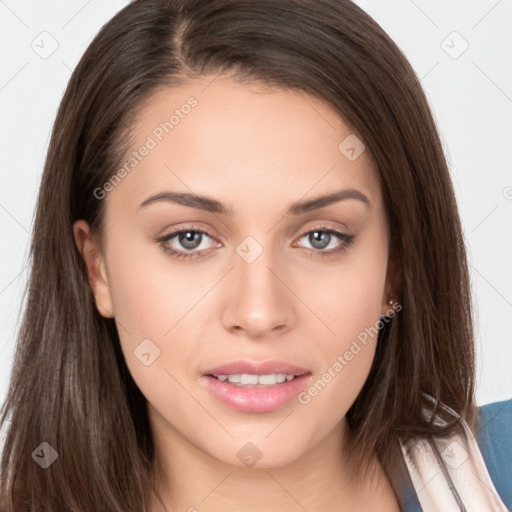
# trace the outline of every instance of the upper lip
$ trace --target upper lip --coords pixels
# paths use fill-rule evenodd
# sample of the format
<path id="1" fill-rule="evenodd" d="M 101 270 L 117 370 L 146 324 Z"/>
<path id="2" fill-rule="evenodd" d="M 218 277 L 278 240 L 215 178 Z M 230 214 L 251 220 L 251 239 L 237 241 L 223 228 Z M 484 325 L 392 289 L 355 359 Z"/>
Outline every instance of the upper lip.
<path id="1" fill-rule="evenodd" d="M 254 361 L 246 360 L 240 360 L 221 365 L 205 372 L 204 375 L 211 375 L 216 377 L 219 375 L 244 374 L 258 375 L 279 374 L 286 374 L 298 376 L 309 373 L 309 370 L 280 360 Z"/>

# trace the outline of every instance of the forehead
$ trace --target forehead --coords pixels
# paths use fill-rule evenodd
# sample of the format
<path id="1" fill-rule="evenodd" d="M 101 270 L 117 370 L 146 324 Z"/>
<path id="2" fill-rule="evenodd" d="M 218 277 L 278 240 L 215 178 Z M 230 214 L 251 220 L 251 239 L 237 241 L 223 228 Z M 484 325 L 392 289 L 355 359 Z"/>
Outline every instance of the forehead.
<path id="1" fill-rule="evenodd" d="M 203 77 L 175 87 L 161 87 L 144 103 L 134 125 L 131 149 L 120 164 L 127 172 L 110 196 L 123 196 L 125 203 L 140 203 L 148 194 L 168 190 L 199 193 L 218 198 L 236 211 L 239 204 L 259 206 L 265 201 L 266 206 L 280 208 L 302 198 L 312 197 L 340 188 L 355 188 L 372 198 L 373 203 L 380 203 L 380 189 L 376 173 L 370 157 L 363 144 L 339 115 L 326 103 L 301 91 L 235 82 L 228 78 Z"/>

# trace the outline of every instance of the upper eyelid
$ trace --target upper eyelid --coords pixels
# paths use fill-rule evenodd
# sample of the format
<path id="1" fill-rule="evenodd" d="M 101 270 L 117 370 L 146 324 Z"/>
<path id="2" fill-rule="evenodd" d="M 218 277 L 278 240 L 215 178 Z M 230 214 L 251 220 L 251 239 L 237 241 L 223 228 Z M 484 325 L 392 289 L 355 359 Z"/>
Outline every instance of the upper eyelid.
<path id="1" fill-rule="evenodd" d="M 190 227 L 184 226 L 176 229 L 167 234 L 163 234 L 162 236 L 156 237 L 157 240 L 164 243 L 174 238 L 181 233 L 191 231 L 200 233 L 208 236 L 213 240 L 218 242 L 217 237 L 209 233 L 209 231 L 200 227 L 191 225 Z M 335 235 L 339 235 L 340 240 L 343 241 L 341 237 L 344 236 L 351 236 L 341 230 L 324 224 L 317 224 L 316 226 L 312 226 L 306 230 L 302 230 L 298 236 L 297 240 L 316 230 L 323 231 L 329 233 L 334 233 Z M 202 251 L 189 251 L 190 253 L 197 252 L 204 252 Z"/>
<path id="2" fill-rule="evenodd" d="M 189 232 L 189 231 L 202 233 L 207 235 L 211 238 L 221 238 L 214 230 L 214 234 L 211 233 L 211 230 L 198 226 L 191 226 L 185 225 L 179 227 L 174 229 L 167 230 L 163 230 L 163 233 L 154 237 L 156 239 L 160 240 L 164 239 L 171 238 L 183 232 Z"/>
<path id="3" fill-rule="evenodd" d="M 165 238 L 171 238 L 183 232 L 191 231 L 193 232 L 197 232 L 208 235 L 211 238 L 223 238 L 216 234 L 211 234 L 206 228 L 202 228 L 198 226 L 184 226 L 176 229 L 172 230 L 168 233 L 162 235 L 156 238 L 160 239 Z M 312 226 L 305 230 L 301 230 L 300 237 L 301 237 L 315 230 L 320 230 L 328 232 L 332 232 L 342 234 L 347 234 L 341 229 L 326 225 L 327 224 L 317 224 L 319 225 Z"/>

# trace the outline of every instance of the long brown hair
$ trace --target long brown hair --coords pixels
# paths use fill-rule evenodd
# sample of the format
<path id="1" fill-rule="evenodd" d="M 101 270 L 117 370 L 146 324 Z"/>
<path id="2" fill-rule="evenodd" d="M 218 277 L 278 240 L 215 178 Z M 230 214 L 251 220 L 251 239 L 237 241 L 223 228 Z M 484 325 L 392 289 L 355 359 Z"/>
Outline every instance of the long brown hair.
<path id="1" fill-rule="evenodd" d="M 147 511 L 154 482 L 154 452 L 145 399 L 128 372 L 113 319 L 102 318 L 95 307 L 84 264 L 74 242 L 72 224 L 83 218 L 101 235 L 104 203 L 93 194 L 119 169 L 140 109 L 157 87 L 177 85 L 189 77 L 214 74 L 305 92 L 327 102 L 353 129 L 363 141 L 377 167 L 390 228 L 390 252 L 402 272 L 398 296 L 403 310 L 380 331 L 376 355 L 369 377 L 347 414 L 351 434 L 348 454 L 363 469 L 375 452 L 391 479 L 399 462 L 398 439 L 443 432 L 422 414 L 424 392 L 457 411 L 475 430 L 474 354 L 470 291 L 464 242 L 449 173 L 437 130 L 419 81 L 405 57 L 383 30 L 361 8 L 346 0 L 134 0 L 105 25 L 87 49 L 70 78 L 54 124 L 38 198 L 30 256 L 31 267 L 22 326 L 19 333 L 10 384 L 0 422 L 9 422 L 1 463 L 0 506 L 4 512 L 36 511 Z M 58 452 L 58 460 L 43 471 L 31 455 L 45 441 Z"/>

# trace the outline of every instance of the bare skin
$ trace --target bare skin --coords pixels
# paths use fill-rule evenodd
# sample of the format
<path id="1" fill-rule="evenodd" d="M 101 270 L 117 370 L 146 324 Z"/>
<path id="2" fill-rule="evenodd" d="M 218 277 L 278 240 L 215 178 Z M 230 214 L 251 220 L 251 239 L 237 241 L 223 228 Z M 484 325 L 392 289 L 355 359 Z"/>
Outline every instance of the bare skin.
<path id="1" fill-rule="evenodd" d="M 398 511 L 398 502 L 379 464 L 371 482 L 355 482 L 343 457 L 345 415 L 366 381 L 375 353 L 376 336 L 370 336 L 321 391 L 304 404 L 295 399 L 276 411 L 261 413 L 236 411 L 215 398 L 204 383 L 204 371 L 230 361 L 279 359 L 311 370 L 308 387 L 318 380 L 367 328 L 374 326 L 389 309 L 388 299 L 395 291 L 397 270 L 389 259 L 389 232 L 378 178 L 367 150 L 351 161 L 337 146 L 353 132 L 329 106 L 303 93 L 237 83 L 227 78 L 206 77 L 172 89 L 160 89 L 147 103 L 134 131 L 133 151 L 146 144 L 149 135 L 156 143 L 121 180 L 106 193 L 105 233 L 100 245 L 83 219 L 73 225 L 77 245 L 85 260 L 99 313 L 115 318 L 128 368 L 147 401 L 158 461 L 165 476 L 161 491 L 168 510 L 196 511 Z M 232 211 L 229 216 L 163 200 L 140 206 L 149 196 L 168 191 L 199 194 L 214 198 Z M 286 213 L 289 206 L 343 189 L 359 191 L 367 200 L 351 197 L 295 215 Z M 147 366 L 133 353 L 147 338 L 161 353 Z M 183 246 L 184 237 L 173 236 L 162 243 L 154 239 L 182 230 L 189 231 L 204 230 L 208 235 L 197 235 L 197 247 Z M 192 109 L 183 108 L 174 127 L 167 134 L 154 130 L 192 97 L 198 102 Z M 254 445 L 262 456 L 252 468 L 244 464 L 236 454 L 248 443 Z M 251 263 L 236 250 L 250 236 L 249 254 L 262 251 Z M 180 259 L 165 251 L 164 246 L 193 257 Z M 323 235 L 324 247 L 312 236 L 315 231 Z M 328 235 L 328 230 L 338 231 L 344 236 Z"/>

